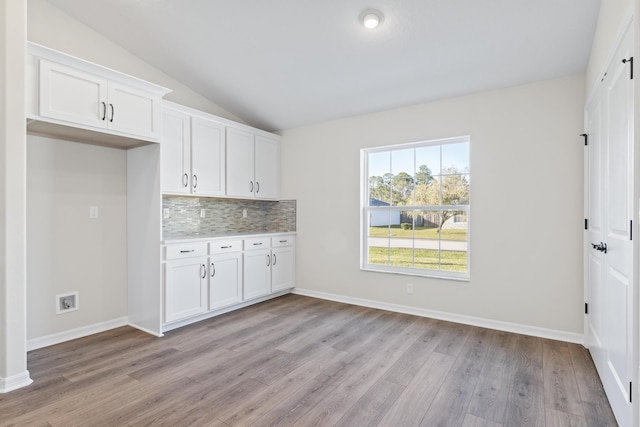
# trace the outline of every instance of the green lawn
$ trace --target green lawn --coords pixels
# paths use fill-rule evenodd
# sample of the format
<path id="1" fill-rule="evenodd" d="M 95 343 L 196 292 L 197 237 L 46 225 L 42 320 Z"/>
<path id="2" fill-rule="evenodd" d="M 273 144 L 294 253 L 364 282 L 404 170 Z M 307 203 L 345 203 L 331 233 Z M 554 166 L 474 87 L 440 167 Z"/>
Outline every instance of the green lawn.
<path id="1" fill-rule="evenodd" d="M 440 251 L 441 257 L 439 265 L 438 263 L 438 250 L 415 249 L 415 265 L 412 264 L 413 260 L 413 253 L 412 249 L 398 248 L 391 248 L 391 257 L 389 261 L 389 248 L 369 247 L 369 264 L 377 264 L 399 266 L 451 271 L 467 272 L 467 256 L 466 252 L 456 251 Z"/>
<path id="2" fill-rule="evenodd" d="M 390 227 L 384 226 L 378 227 L 376 226 L 370 227 L 369 236 L 374 237 L 413 237 L 417 238 L 438 239 L 437 228 L 431 227 L 415 227 L 415 235 L 413 234 L 414 230 L 409 229 L 407 230 L 401 229 L 399 225 L 394 225 Z M 467 230 L 463 229 L 443 229 L 441 238 L 444 240 L 467 240 Z"/>

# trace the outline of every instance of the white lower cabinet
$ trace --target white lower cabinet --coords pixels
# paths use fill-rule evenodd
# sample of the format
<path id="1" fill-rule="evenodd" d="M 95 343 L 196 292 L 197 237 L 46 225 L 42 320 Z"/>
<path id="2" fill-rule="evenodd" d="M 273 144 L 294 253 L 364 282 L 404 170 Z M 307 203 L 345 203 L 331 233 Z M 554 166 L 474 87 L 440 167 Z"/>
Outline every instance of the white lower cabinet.
<path id="1" fill-rule="evenodd" d="M 235 306 L 242 307 L 248 305 L 247 301 L 255 300 L 258 302 L 272 294 L 283 292 L 294 287 L 295 257 L 295 235 L 284 235 L 223 239 L 217 239 L 206 242 L 170 244 L 165 246 L 164 292 L 164 320 L 167 330 L 212 316 L 217 312 L 233 310 Z"/>
<path id="2" fill-rule="evenodd" d="M 238 303 L 242 301 L 242 283 L 243 273 L 241 252 L 236 252 L 209 256 L 209 265 L 209 310 L 223 308 Z"/>
<path id="3" fill-rule="evenodd" d="M 267 295 L 271 292 L 271 250 L 267 248 L 255 250 L 245 251 L 244 256 L 244 300 L 248 300 L 262 296 Z"/>
<path id="4" fill-rule="evenodd" d="M 274 292 L 292 288 L 294 280 L 294 249 L 291 245 L 287 247 L 273 248 L 271 260 L 272 265 L 271 270 L 272 278 L 272 291 Z"/>
<path id="5" fill-rule="evenodd" d="M 207 312 L 207 278 L 206 257 L 194 257 L 182 259 L 167 261 L 165 265 L 165 293 L 164 297 L 165 307 L 165 322 L 171 322 L 183 319 L 203 313 Z"/>

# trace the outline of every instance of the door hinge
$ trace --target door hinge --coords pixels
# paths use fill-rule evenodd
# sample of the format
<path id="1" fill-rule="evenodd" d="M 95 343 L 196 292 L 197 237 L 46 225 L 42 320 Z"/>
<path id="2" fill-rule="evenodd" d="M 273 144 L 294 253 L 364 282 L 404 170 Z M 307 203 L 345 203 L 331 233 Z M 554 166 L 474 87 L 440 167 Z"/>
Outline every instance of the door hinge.
<path id="1" fill-rule="evenodd" d="M 586 217 L 584 220 L 584 229 L 587 230 L 588 230 L 588 220 Z"/>
<path id="2" fill-rule="evenodd" d="M 588 144 L 588 134 L 584 133 L 579 135 L 584 138 L 584 145 L 587 146 Z"/>
<path id="3" fill-rule="evenodd" d="M 633 390 L 632 386 L 632 382 L 629 382 L 629 403 L 632 403 L 632 390 Z"/>
<path id="4" fill-rule="evenodd" d="M 630 240 L 632 240 L 633 236 L 633 225 L 632 227 L 633 222 L 634 221 L 630 220 Z"/>
<path id="5" fill-rule="evenodd" d="M 635 58 L 631 57 L 628 59 L 622 59 L 622 63 L 625 64 L 628 62 L 630 63 L 630 79 L 633 79 L 633 65 L 634 59 Z"/>
<path id="6" fill-rule="evenodd" d="M 585 314 L 588 314 L 588 303 L 585 302 Z"/>

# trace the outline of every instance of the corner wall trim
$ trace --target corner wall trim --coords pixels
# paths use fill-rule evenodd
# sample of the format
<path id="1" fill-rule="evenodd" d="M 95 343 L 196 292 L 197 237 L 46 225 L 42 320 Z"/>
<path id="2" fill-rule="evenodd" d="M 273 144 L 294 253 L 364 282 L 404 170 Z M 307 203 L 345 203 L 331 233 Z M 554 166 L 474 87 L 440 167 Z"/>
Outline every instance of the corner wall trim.
<path id="1" fill-rule="evenodd" d="M 5 378 L 0 377 L 0 393 L 7 393 L 20 388 L 30 385 L 33 381 L 30 377 L 29 371 L 27 370 L 22 373 Z"/>
<path id="2" fill-rule="evenodd" d="M 526 325 L 468 316 L 431 310 L 365 299 L 334 294 L 299 288 L 295 288 L 292 292 L 294 294 L 322 299 L 349 304 L 390 311 L 412 315 L 431 318 L 463 324 L 543 338 L 562 341 L 584 345 L 584 335 L 582 334 L 537 327 Z"/>
<path id="3" fill-rule="evenodd" d="M 58 333 L 53 334 L 31 339 L 27 341 L 27 351 L 30 351 L 64 342 L 102 332 L 112 329 L 128 325 L 129 324 L 127 316 L 121 318 L 115 319 L 78 328 Z"/>

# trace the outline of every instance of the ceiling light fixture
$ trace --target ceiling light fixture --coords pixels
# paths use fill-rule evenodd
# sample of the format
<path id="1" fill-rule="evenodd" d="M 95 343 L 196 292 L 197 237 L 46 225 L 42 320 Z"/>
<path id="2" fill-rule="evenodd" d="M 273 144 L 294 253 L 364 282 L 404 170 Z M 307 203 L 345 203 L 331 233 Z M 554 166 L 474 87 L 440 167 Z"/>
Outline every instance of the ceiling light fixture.
<path id="1" fill-rule="evenodd" d="M 378 27 L 383 23 L 384 19 L 384 15 L 378 10 L 370 9 L 363 11 L 360 15 L 360 20 L 363 26 L 368 29 L 374 29 Z"/>

